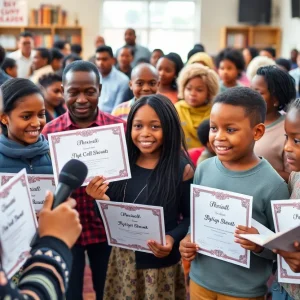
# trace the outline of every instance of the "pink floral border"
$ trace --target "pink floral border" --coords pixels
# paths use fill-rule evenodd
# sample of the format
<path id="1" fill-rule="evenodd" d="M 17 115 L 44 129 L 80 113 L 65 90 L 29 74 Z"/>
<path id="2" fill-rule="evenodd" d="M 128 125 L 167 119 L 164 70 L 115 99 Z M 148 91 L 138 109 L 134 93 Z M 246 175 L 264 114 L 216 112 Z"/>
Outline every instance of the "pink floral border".
<path id="1" fill-rule="evenodd" d="M 249 215 L 250 204 L 250 200 L 246 198 L 236 196 L 222 192 L 217 191 L 213 191 L 202 189 L 204 188 L 193 187 L 193 204 L 192 202 L 193 208 L 193 241 L 195 241 L 195 205 L 196 197 L 199 197 L 201 192 L 210 194 L 216 198 L 218 200 L 225 200 L 231 198 L 241 201 L 241 206 L 246 209 L 247 213 L 246 227 L 250 224 Z M 213 256 L 237 262 L 246 266 L 247 266 L 248 256 L 248 252 L 245 248 L 244 253 L 245 254 L 241 255 L 237 260 L 235 257 L 228 256 L 227 254 L 220 250 L 210 250 L 202 248 L 200 250 L 208 253 Z"/>
<path id="2" fill-rule="evenodd" d="M 276 232 L 280 232 L 280 228 L 279 224 L 278 215 L 279 214 L 282 212 L 282 208 L 285 207 L 292 207 L 298 209 L 296 210 L 300 210 L 300 202 L 295 202 L 293 203 L 285 203 L 273 204 L 274 209 L 275 219 Z M 286 268 L 285 270 L 282 263 L 282 257 L 280 257 L 279 262 L 279 270 L 281 277 L 281 278 L 294 279 L 300 279 L 300 273 L 298 276 L 294 276 L 288 275 Z"/>
<path id="3" fill-rule="evenodd" d="M 153 214 L 153 215 L 158 217 L 159 227 L 161 239 L 158 243 L 163 244 L 163 231 L 161 219 L 161 211 L 160 209 L 156 209 L 144 207 L 134 207 L 130 205 L 126 204 L 110 204 L 100 203 L 100 207 L 103 213 L 106 225 L 107 224 L 108 224 L 107 218 L 105 212 L 105 210 L 107 210 L 109 206 L 116 206 L 129 211 L 147 210 L 151 210 Z M 120 243 L 115 239 L 112 237 L 111 232 L 109 228 L 109 226 L 107 226 L 108 230 L 107 234 L 109 237 L 109 239 L 113 245 L 118 246 L 122 246 L 129 247 L 136 250 L 143 250 L 150 251 L 150 249 L 148 248 L 143 247 L 139 245 L 131 244 L 124 244 Z"/>
<path id="4" fill-rule="evenodd" d="M 106 175 L 106 179 L 109 180 L 127 177 L 129 173 L 128 171 L 128 167 L 126 163 L 126 154 L 124 147 L 125 141 L 122 134 L 121 126 L 123 126 L 120 122 L 119 124 L 115 124 L 115 126 L 110 125 L 106 125 L 111 127 L 105 129 L 105 126 L 102 126 L 84 129 L 82 130 L 77 130 L 74 134 L 74 131 L 60 132 L 59 135 L 52 134 L 50 137 L 53 145 L 52 150 L 53 148 L 54 156 L 54 166 L 56 170 L 56 174 L 60 173 L 59 172 L 58 160 L 57 157 L 56 144 L 59 144 L 60 142 L 61 137 L 71 136 L 75 134 L 76 135 L 80 135 L 84 137 L 87 136 L 91 136 L 96 133 L 100 131 L 104 131 L 111 130 L 113 135 L 118 135 L 120 139 L 122 155 L 123 164 L 125 168 L 119 171 L 119 175 L 110 177 Z M 93 177 L 89 177 L 85 179 L 84 183 L 87 183 L 93 179 Z"/>

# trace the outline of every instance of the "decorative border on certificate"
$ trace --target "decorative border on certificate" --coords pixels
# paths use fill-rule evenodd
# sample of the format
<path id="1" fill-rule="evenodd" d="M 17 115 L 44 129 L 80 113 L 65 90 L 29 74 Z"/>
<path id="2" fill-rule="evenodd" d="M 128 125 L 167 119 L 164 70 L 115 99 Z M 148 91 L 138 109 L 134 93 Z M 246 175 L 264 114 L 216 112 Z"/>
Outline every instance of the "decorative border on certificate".
<path id="1" fill-rule="evenodd" d="M 142 210 L 152 211 L 153 216 L 157 216 L 158 220 L 160 235 L 161 239 L 158 242 L 163 245 L 165 244 L 164 218 L 162 209 L 151 206 L 143 205 L 138 205 L 141 207 L 130 205 L 130 203 L 122 203 L 118 204 L 117 202 L 109 203 L 97 202 L 98 206 L 104 219 L 103 222 L 105 226 L 106 232 L 110 246 L 114 246 L 134 250 L 152 253 L 152 251 L 140 245 L 132 244 L 124 244 L 119 242 L 114 238 L 112 236 L 109 226 L 107 226 L 108 222 L 106 215 L 104 211 L 108 209 L 109 206 L 119 207 L 126 210 L 130 212 L 134 212 Z"/>
<path id="2" fill-rule="evenodd" d="M 287 203 L 281 202 L 283 203 L 276 203 L 281 201 L 283 200 L 276 201 L 272 201 L 273 203 L 272 203 L 274 223 L 276 231 L 277 232 L 283 231 L 285 229 L 280 228 L 279 224 L 278 213 L 279 215 L 282 211 L 282 207 L 283 208 L 291 207 L 300 211 L 300 201 L 298 200 L 299 201 L 293 199 L 289 200 L 286 200 Z M 277 255 L 278 272 L 278 276 L 279 280 L 280 278 L 284 279 L 284 282 L 288 282 L 288 279 L 295 280 L 297 280 L 297 284 L 299 284 L 300 279 L 300 275 L 299 273 L 295 273 L 294 272 L 295 276 L 291 275 L 289 275 L 287 270 L 284 268 L 283 263 L 283 259 L 281 256 Z"/>
<path id="3" fill-rule="evenodd" d="M 52 186 L 55 187 L 55 181 L 53 176 L 49 176 L 47 175 L 43 176 L 39 175 L 41 176 L 29 175 L 31 174 L 27 175 L 28 181 L 29 185 L 30 184 L 41 181 L 45 180 L 50 181 L 52 181 Z M 1 178 L 0 185 L 1 186 L 5 184 L 12 178 L 17 174 L 9 174 L 1 175 L 0 173 L 0 180 Z"/>
<path id="4" fill-rule="evenodd" d="M 193 213 L 192 217 L 193 223 L 193 228 L 195 228 L 195 207 L 196 197 L 200 197 L 200 193 L 207 193 L 211 195 L 218 200 L 223 200 L 231 198 L 241 201 L 241 207 L 245 208 L 247 213 L 246 226 L 249 227 L 251 218 L 249 218 L 250 212 L 251 202 L 249 198 L 245 198 L 226 193 L 226 192 L 210 190 L 203 187 L 192 186 L 192 209 Z M 240 265 L 244 265 L 244 266 L 248 267 L 249 254 L 248 250 L 244 249 L 244 254 L 240 255 L 239 259 L 229 256 L 222 251 L 217 249 L 211 250 L 206 249 L 201 247 L 201 251 L 208 253 L 213 257 L 224 258 L 222 259 L 230 260 L 236 262 Z M 192 241 L 195 241 L 195 229 L 193 231 Z"/>
<path id="5" fill-rule="evenodd" d="M 6 199 L 10 194 L 10 192 L 13 187 L 16 183 L 21 182 L 22 186 L 26 187 L 27 199 L 31 199 L 30 191 L 26 173 L 25 169 L 19 172 L 21 173 L 16 174 L 16 178 L 12 178 L 6 184 L 6 186 L 1 188 L 0 195 L 0 203 L 2 199 Z M 7 275 L 9 278 L 17 272 L 21 265 L 25 262 L 26 259 L 30 254 L 29 250 L 21 253 L 19 257 L 17 262 L 15 264 L 10 270 L 6 270 Z M 33 205 L 31 203 L 30 207 L 30 211 L 35 224 L 36 229 L 38 226 L 36 219 L 35 212 L 33 208 Z"/>
<path id="6" fill-rule="evenodd" d="M 127 149 L 123 148 L 126 143 L 124 132 L 122 129 L 123 123 L 116 123 L 118 124 L 100 126 L 96 127 L 89 128 L 69 131 L 49 134 L 49 141 L 51 140 L 52 147 L 50 147 L 50 152 L 54 157 L 53 161 L 54 175 L 59 174 L 60 170 L 59 169 L 57 156 L 56 145 L 60 143 L 61 137 L 71 136 L 75 135 L 84 137 L 91 136 L 99 132 L 104 131 L 111 131 L 113 135 L 118 135 L 120 140 L 122 157 L 123 165 L 123 169 L 119 170 L 119 175 L 110 177 L 106 175 L 106 179 L 109 181 L 117 179 L 121 180 L 127 178 L 130 174 L 129 163 L 126 158 L 127 156 Z M 85 185 L 90 182 L 94 177 L 87 177 L 84 182 Z"/>

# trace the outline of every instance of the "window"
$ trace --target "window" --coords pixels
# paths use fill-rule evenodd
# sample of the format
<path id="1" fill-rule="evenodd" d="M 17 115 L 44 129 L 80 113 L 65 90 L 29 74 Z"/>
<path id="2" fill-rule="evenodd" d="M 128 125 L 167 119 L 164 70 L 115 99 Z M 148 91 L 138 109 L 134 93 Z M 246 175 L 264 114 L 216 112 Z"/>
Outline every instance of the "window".
<path id="1" fill-rule="evenodd" d="M 175 0 L 171 1 L 155 0 L 156 1 L 149 0 L 139 1 L 135 0 L 129 1 L 125 1 L 103 0 L 101 28 L 101 32 L 104 36 L 107 44 L 111 46 L 115 51 L 124 44 L 124 33 L 126 28 L 130 27 L 136 29 L 137 43 L 147 47 L 151 50 L 156 48 L 160 48 L 166 53 L 171 52 L 176 52 L 181 55 L 184 62 L 188 52 L 199 39 L 200 33 L 200 7 L 199 0 Z"/>

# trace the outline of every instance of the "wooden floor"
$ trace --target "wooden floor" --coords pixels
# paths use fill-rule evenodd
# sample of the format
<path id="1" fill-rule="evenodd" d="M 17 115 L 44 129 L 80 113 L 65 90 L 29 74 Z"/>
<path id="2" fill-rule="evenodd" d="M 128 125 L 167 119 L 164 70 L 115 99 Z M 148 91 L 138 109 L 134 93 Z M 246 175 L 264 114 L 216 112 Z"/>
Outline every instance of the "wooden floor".
<path id="1" fill-rule="evenodd" d="M 96 299 L 95 294 L 93 288 L 91 273 L 89 266 L 86 266 L 85 270 L 84 281 L 84 300 L 94 300 Z"/>

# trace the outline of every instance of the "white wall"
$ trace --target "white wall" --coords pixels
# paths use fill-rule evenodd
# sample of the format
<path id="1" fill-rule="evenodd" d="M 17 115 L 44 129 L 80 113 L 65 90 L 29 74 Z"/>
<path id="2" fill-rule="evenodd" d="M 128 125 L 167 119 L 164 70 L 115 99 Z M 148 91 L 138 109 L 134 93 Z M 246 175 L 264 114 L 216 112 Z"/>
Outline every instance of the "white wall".
<path id="1" fill-rule="evenodd" d="M 206 46 L 207 50 L 210 54 L 216 54 L 220 49 L 221 32 L 221 28 L 227 26 L 243 26 L 238 21 L 238 6 L 239 0 L 201 0 L 201 20 L 200 41 Z M 278 10 L 278 6 L 281 2 L 281 0 L 272 0 L 272 14 L 271 25 L 275 26 L 279 25 L 279 20 L 277 12 Z M 285 1 L 291 1 L 289 0 L 282 0 Z"/>
<path id="2" fill-rule="evenodd" d="M 95 37 L 99 34 L 100 6 L 100 0 L 77 0 L 79 1 L 71 0 L 63 0 L 65 1 L 57 0 L 46 1 L 36 0 L 28 0 L 29 9 L 35 9 L 39 8 L 41 3 L 50 3 L 56 5 L 61 5 L 68 13 L 68 25 L 75 25 L 75 19 L 77 15 L 79 20 L 79 24 L 83 29 L 83 54 L 84 58 L 88 58 L 90 56 L 94 53 L 94 41 Z"/>
<path id="3" fill-rule="evenodd" d="M 280 14 L 280 24 L 282 28 L 282 56 L 287 57 L 289 57 L 291 49 L 296 48 L 300 51 L 300 41 L 299 37 L 300 27 L 300 19 L 298 18 L 292 18 L 291 9 L 291 1 L 289 0 L 282 0 L 282 4 Z"/>

